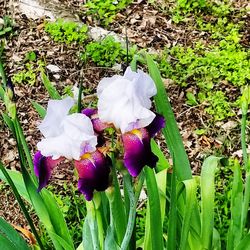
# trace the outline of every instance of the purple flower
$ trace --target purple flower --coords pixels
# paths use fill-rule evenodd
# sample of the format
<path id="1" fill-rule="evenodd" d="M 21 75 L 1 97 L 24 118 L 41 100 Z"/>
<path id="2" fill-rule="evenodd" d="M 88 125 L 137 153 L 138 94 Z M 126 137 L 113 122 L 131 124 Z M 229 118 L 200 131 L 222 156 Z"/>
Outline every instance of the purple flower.
<path id="1" fill-rule="evenodd" d="M 109 180 L 109 168 L 108 161 L 101 152 L 98 151 L 96 147 L 98 142 L 97 137 L 94 131 L 91 119 L 87 115 L 78 113 L 72 114 L 68 114 L 74 103 L 73 99 L 68 97 L 62 100 L 51 100 L 49 101 L 47 113 L 39 128 L 45 138 L 40 141 L 37 146 L 39 150 L 34 157 L 34 171 L 39 180 L 39 184 L 38 191 L 39 191 L 48 184 L 53 169 L 64 159 L 75 160 L 77 169 L 80 177 L 78 186 L 80 191 L 84 194 L 87 200 L 92 200 L 94 190 L 101 191 L 105 190 L 108 186 Z"/>
<path id="2" fill-rule="evenodd" d="M 165 121 L 163 117 L 157 114 L 155 118 L 150 125 L 145 128 L 135 129 L 132 130 L 123 134 L 122 133 L 122 137 L 124 148 L 124 164 L 131 176 L 136 177 L 138 176 L 144 166 L 146 165 L 152 168 L 155 167 L 158 160 L 158 157 L 153 154 L 151 150 L 150 141 L 153 136 L 165 125 Z"/>
<path id="3" fill-rule="evenodd" d="M 93 198 L 93 194 L 94 190 L 100 191 L 104 191 L 109 185 L 109 177 L 111 162 L 109 158 L 104 156 L 100 151 L 96 150 L 95 152 L 91 153 L 86 153 L 82 156 L 80 161 L 75 161 L 75 166 L 78 172 L 79 177 L 78 184 L 78 188 L 80 192 L 84 194 L 85 198 L 89 201 Z"/>
<path id="4" fill-rule="evenodd" d="M 64 159 L 62 157 L 56 160 L 53 160 L 52 157 L 46 157 L 42 155 L 40 151 L 37 151 L 34 156 L 33 162 L 34 166 L 34 171 L 39 180 L 38 192 L 40 192 L 42 188 L 43 188 L 48 184 L 49 178 L 50 180 L 52 170 Z"/>

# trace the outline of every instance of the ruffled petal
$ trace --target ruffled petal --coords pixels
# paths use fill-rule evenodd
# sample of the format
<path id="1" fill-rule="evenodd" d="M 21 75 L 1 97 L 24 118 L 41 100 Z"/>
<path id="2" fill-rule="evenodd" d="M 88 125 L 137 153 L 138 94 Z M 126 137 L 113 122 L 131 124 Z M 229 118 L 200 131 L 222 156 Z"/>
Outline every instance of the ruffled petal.
<path id="1" fill-rule="evenodd" d="M 125 166 L 128 170 L 131 176 L 135 177 L 138 176 L 144 166 L 147 165 L 152 168 L 156 166 L 156 162 L 158 161 L 158 157 L 153 154 L 151 150 L 150 141 L 150 136 L 147 130 L 143 128 L 141 129 L 136 129 L 126 133 L 122 135 L 122 138 L 124 146 L 124 164 Z"/>
<path id="2" fill-rule="evenodd" d="M 136 94 L 139 99 L 142 106 L 148 109 L 152 108 L 151 107 L 151 102 L 150 98 L 155 95 L 156 95 L 157 91 L 156 87 L 153 80 L 152 79 L 149 75 L 145 73 L 141 70 L 137 70 L 137 72 L 131 70 L 131 67 L 127 67 L 127 68 L 124 75 L 125 78 L 133 82 L 134 87 L 135 91 L 134 93 Z"/>
<path id="3" fill-rule="evenodd" d="M 51 137 L 42 139 L 37 145 L 38 148 L 44 156 L 52 156 L 53 160 L 58 158 L 62 156 L 68 159 L 72 159 L 79 160 L 81 155 L 86 152 L 91 152 L 95 150 L 97 143 L 97 138 L 95 134 L 94 136 L 94 131 L 90 119 L 86 116 L 82 114 L 77 113 L 75 114 L 67 115 L 61 123 L 62 130 L 60 136 Z"/>
<path id="4" fill-rule="evenodd" d="M 108 123 L 113 123 L 115 127 L 121 129 L 122 133 L 128 132 L 133 124 L 137 124 L 137 128 L 145 127 L 150 124 L 153 120 L 155 116 L 153 112 L 148 109 L 151 105 L 150 97 L 155 93 L 155 86 L 151 79 L 150 84 L 147 78 L 143 83 L 145 77 L 138 73 L 132 72 L 135 74 L 134 78 L 130 77 L 127 78 L 123 77 L 110 78 L 108 83 L 107 77 L 105 80 L 105 84 L 100 83 L 100 88 L 99 92 L 97 92 L 99 100 L 98 101 L 98 114 L 101 121 Z M 150 85 L 153 84 L 152 89 L 150 89 L 148 85 Z M 149 88 L 148 92 L 143 89 L 147 89 Z"/>
<path id="5" fill-rule="evenodd" d="M 165 120 L 163 116 L 158 114 L 156 114 L 156 116 L 152 122 L 146 127 L 148 128 L 146 128 L 149 133 L 149 134 L 151 138 L 155 136 L 155 134 L 159 132 L 161 129 L 165 127 Z"/>
<path id="6" fill-rule="evenodd" d="M 75 161 L 75 166 L 77 170 L 79 175 L 78 188 L 81 193 L 85 196 L 86 200 L 90 201 L 93 197 L 93 194 L 94 190 L 100 191 L 104 191 L 109 185 L 109 176 L 111 163 L 109 158 L 104 156 L 102 153 L 97 150 L 93 153 L 87 153 L 82 156 L 80 161 Z"/>
<path id="7" fill-rule="evenodd" d="M 39 181 L 39 185 L 37 191 L 40 192 L 42 188 L 46 186 L 48 184 L 49 178 L 50 180 L 52 170 L 64 159 L 62 158 L 60 158 L 56 160 L 52 160 L 52 158 L 43 156 L 40 151 L 37 151 L 35 155 L 33 160 L 34 168 L 35 175 L 38 177 Z"/>
<path id="8" fill-rule="evenodd" d="M 46 137 L 52 137 L 57 136 L 61 134 L 62 130 L 61 124 L 63 120 L 68 114 L 69 110 L 71 109 L 74 104 L 74 99 L 70 97 L 68 97 L 62 100 L 51 100 L 48 102 L 48 106 L 46 115 L 44 119 L 40 125 L 38 127 L 43 135 Z"/>

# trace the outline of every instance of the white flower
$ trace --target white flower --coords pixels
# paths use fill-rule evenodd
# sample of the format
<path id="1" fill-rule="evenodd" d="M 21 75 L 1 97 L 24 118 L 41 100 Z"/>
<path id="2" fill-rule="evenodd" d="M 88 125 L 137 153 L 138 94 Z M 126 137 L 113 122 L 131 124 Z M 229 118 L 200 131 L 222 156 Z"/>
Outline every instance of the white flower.
<path id="1" fill-rule="evenodd" d="M 97 143 L 97 138 L 94 134 L 93 126 L 90 119 L 86 116 L 82 114 L 77 113 L 69 115 L 68 114 L 69 111 L 74 104 L 74 100 L 69 97 L 62 100 L 50 100 L 48 104 L 47 114 L 42 122 L 39 126 L 40 130 L 45 137 L 37 145 L 39 151 L 40 149 L 42 156 L 52 156 L 53 159 L 57 159 L 62 156 L 71 159 L 79 160 L 81 155 L 86 152 L 93 152 Z"/>
<path id="2" fill-rule="evenodd" d="M 98 102 L 98 114 L 101 121 L 109 123 L 113 123 L 116 128 L 120 128 L 122 133 L 132 130 L 132 129 L 145 127 L 151 123 L 155 117 L 155 114 L 150 110 L 151 106 L 151 102 L 150 98 L 155 95 L 157 91 L 154 83 L 150 76 L 140 70 L 137 72 L 133 72 L 129 66 L 123 76 L 116 75 L 110 78 L 106 78 L 102 79 L 97 88 Z"/>

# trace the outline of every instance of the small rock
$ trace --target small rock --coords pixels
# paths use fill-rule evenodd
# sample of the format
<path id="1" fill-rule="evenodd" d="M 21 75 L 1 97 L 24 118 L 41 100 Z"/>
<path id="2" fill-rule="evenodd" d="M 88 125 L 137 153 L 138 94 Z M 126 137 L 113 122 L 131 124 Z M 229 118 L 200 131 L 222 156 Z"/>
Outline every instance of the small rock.
<path id="1" fill-rule="evenodd" d="M 58 66 L 50 64 L 45 67 L 52 73 L 59 73 L 61 70 Z"/>

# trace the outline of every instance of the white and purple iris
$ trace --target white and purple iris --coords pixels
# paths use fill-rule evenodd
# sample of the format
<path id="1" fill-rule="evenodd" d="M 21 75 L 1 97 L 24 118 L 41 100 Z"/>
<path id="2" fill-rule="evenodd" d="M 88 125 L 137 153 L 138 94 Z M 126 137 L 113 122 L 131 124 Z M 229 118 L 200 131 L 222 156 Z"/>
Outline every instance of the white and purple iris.
<path id="1" fill-rule="evenodd" d="M 49 100 L 47 113 L 45 118 L 39 127 L 41 132 L 45 138 L 40 141 L 37 146 L 39 151 L 35 154 L 34 161 L 35 173 L 39 179 L 39 191 L 48 184 L 52 169 L 56 166 L 65 158 L 75 160 L 75 166 L 79 174 L 78 188 L 85 196 L 88 201 L 92 199 L 94 190 L 103 191 L 109 186 L 110 159 L 102 154 L 97 148 L 101 134 L 105 128 L 113 126 L 120 131 L 124 150 L 124 164 L 131 176 L 135 177 L 138 176 L 144 166 L 155 167 L 158 158 L 151 152 L 150 140 L 165 124 L 164 118 L 150 110 L 152 104 L 150 98 L 156 94 L 156 87 L 151 77 L 140 70 L 133 72 L 128 66 L 124 76 L 116 75 L 112 77 L 102 79 L 97 88 L 98 104 L 98 109 L 94 109 L 88 108 L 83 110 L 81 114 L 69 114 L 70 109 L 74 104 L 74 100 L 68 97 L 62 100 Z"/>
<path id="2" fill-rule="evenodd" d="M 64 159 L 74 160 L 79 177 L 78 186 L 79 191 L 82 192 L 87 200 L 91 200 L 95 189 L 99 191 L 104 191 L 108 186 L 110 168 L 109 159 L 96 149 L 97 143 L 97 136 L 95 135 L 91 121 L 86 115 L 77 113 L 69 114 L 70 110 L 74 104 L 74 100 L 69 97 L 62 100 L 50 100 L 48 104 L 47 113 L 39 128 L 44 137 L 37 145 L 38 151 L 34 157 L 34 170 L 36 175 L 39 179 L 39 183 L 38 192 L 47 185 L 53 169 L 55 167 Z M 104 176 L 103 180 L 100 176 Z"/>
<path id="3" fill-rule="evenodd" d="M 163 117 L 154 113 L 150 109 L 152 104 L 150 98 L 156 94 L 156 88 L 154 83 L 150 76 L 146 74 L 143 71 L 133 72 L 129 66 L 124 75 L 125 76 L 116 75 L 112 77 L 102 79 L 97 88 L 98 102 L 98 110 L 90 109 L 83 110 L 83 113 L 90 117 L 96 132 L 99 133 L 105 128 L 113 124 L 115 128 L 119 129 L 122 134 L 122 139 L 124 150 L 124 164 L 131 176 L 136 177 L 141 171 L 144 166 L 147 165 L 153 168 L 158 160 L 158 158 L 152 153 L 150 143 L 151 138 L 165 125 L 165 121 Z"/>

